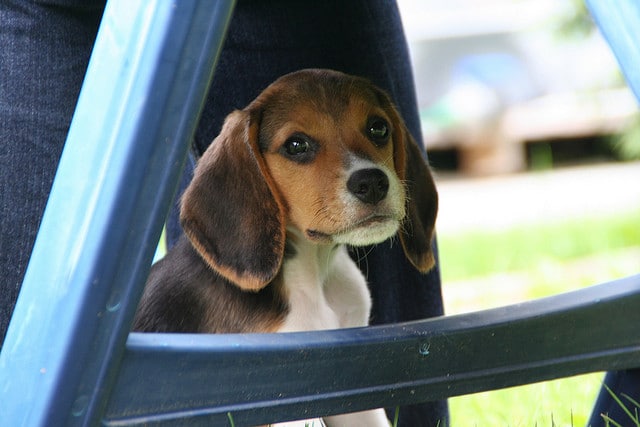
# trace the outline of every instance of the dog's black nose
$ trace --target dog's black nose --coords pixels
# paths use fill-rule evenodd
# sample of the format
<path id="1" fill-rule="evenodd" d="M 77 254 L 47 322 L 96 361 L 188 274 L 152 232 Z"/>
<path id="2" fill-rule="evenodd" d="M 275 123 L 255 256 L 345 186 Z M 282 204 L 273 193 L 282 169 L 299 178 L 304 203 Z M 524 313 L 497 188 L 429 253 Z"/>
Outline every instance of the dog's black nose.
<path id="1" fill-rule="evenodd" d="M 348 190 L 364 203 L 371 204 L 375 204 L 385 198 L 389 187 L 389 182 L 387 176 L 382 170 L 375 168 L 370 168 L 368 169 L 362 169 L 354 172 L 347 181 L 347 186 Z"/>

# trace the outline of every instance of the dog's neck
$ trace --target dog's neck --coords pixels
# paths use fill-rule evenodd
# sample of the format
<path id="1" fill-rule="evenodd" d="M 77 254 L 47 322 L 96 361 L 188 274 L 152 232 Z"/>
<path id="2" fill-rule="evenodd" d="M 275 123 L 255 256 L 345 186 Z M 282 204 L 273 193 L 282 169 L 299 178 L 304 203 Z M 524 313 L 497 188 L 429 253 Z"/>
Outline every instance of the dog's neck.
<path id="1" fill-rule="evenodd" d="M 332 267 L 336 256 L 340 251 L 341 245 L 332 243 L 328 244 L 311 242 L 297 229 L 292 227 L 287 229 L 287 235 L 285 257 L 284 264 L 291 263 L 297 264 L 299 263 L 305 267 L 310 277 L 315 277 L 318 286 L 322 287 L 333 268 Z"/>
<path id="2" fill-rule="evenodd" d="M 289 313 L 281 331 L 292 331 L 326 329 L 365 326 L 368 322 L 368 317 L 371 305 L 369 292 L 363 275 L 351 259 L 343 245 L 314 243 L 306 239 L 298 230 L 288 230 L 288 252 L 283 264 L 280 279 L 282 280 L 289 304 Z"/>

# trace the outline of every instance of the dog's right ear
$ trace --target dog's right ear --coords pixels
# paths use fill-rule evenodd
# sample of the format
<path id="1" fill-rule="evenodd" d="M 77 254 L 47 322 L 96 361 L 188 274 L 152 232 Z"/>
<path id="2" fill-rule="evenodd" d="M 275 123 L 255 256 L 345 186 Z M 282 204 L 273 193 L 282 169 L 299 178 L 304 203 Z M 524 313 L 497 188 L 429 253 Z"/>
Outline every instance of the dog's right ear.
<path id="1" fill-rule="evenodd" d="M 243 289 L 257 291 L 267 285 L 279 271 L 284 253 L 285 239 L 284 209 L 274 188 L 271 177 L 265 166 L 264 159 L 258 147 L 259 117 L 246 111 L 235 111 L 228 116 L 221 132 L 198 162 L 193 179 L 185 191 L 181 203 L 181 224 L 192 244 L 211 268 Z"/>

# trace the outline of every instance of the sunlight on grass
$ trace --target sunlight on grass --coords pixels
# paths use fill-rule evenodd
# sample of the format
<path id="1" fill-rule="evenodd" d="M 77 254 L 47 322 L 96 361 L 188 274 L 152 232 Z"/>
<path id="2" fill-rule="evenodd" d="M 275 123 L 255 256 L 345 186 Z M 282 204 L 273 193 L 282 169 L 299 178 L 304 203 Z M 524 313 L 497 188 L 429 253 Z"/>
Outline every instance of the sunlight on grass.
<path id="1" fill-rule="evenodd" d="M 504 232 L 471 232 L 463 234 L 438 236 L 445 302 L 447 315 L 501 306 L 562 293 L 640 272 L 640 209 L 610 217 L 577 219 L 570 222 L 518 226 Z M 529 385 L 451 398 L 450 407 L 452 426 L 488 426 L 521 427 L 544 426 L 563 427 L 586 426 L 603 377 L 601 372 Z"/>
<path id="2" fill-rule="evenodd" d="M 557 380 L 452 398 L 449 400 L 452 426 L 530 427 L 537 426 L 574 427 L 585 426 L 589 418 L 592 406 L 600 387 L 602 379 L 602 374 L 598 373 Z"/>
<path id="3" fill-rule="evenodd" d="M 498 273 L 462 280 L 443 282 L 443 291 L 447 315 L 457 314 L 502 306 L 554 295 L 640 273 L 640 246 L 615 250 L 600 254 L 594 254 L 569 261 L 545 260 L 531 266 L 526 270 L 503 273 Z"/>
<path id="4" fill-rule="evenodd" d="M 531 269 L 532 265 L 548 262 L 567 261 L 594 254 L 600 254 L 617 249 L 631 247 L 640 245 L 640 209 L 632 212 L 605 218 L 591 218 L 546 224 L 532 224 L 521 226 L 502 232 L 488 232 L 476 231 L 459 234 L 438 235 L 442 274 L 444 283 L 451 281 L 497 273 Z"/>

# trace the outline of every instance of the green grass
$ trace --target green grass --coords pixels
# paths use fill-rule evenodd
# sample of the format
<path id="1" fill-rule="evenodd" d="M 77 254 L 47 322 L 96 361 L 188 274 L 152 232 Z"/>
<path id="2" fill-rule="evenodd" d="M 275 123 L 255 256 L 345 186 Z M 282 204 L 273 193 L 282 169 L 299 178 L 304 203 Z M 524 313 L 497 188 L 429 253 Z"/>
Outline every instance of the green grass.
<path id="1" fill-rule="evenodd" d="M 532 269 L 531 265 L 537 265 L 547 262 L 567 261 L 594 254 L 603 253 L 617 249 L 640 245 L 640 209 L 618 216 L 599 218 L 591 218 L 547 224 L 536 224 L 524 227 L 518 227 L 501 232 L 486 232 L 480 231 L 438 236 L 443 282 L 458 280 L 497 273 Z"/>
<path id="2" fill-rule="evenodd" d="M 545 427 L 582 427 L 586 425 L 602 380 L 602 374 L 598 373 L 545 382 L 464 396 L 449 399 L 452 427 Z"/>
<path id="3" fill-rule="evenodd" d="M 517 288 L 518 298 L 531 299 L 560 293 L 568 290 L 640 272 L 640 260 L 637 255 L 640 247 L 640 209 L 615 216 L 599 218 L 587 218 L 550 224 L 537 224 L 517 227 L 501 232 L 475 232 L 438 236 L 445 302 L 448 308 L 452 301 L 447 301 L 448 284 L 457 289 L 456 295 L 474 294 L 472 298 L 454 304 L 472 304 L 472 307 L 455 307 L 455 311 L 465 311 L 509 303 L 508 299 L 496 301 L 499 296 Z M 563 427 L 586 426 L 594 402 L 601 385 L 602 373 L 596 373 L 552 381 L 453 398 L 449 399 L 452 426 L 457 427 L 503 427 Z M 499 273 L 508 278 L 499 285 L 495 279 Z M 508 283 L 511 277 L 522 279 L 515 284 Z M 616 420 L 626 426 L 628 420 Z"/>

